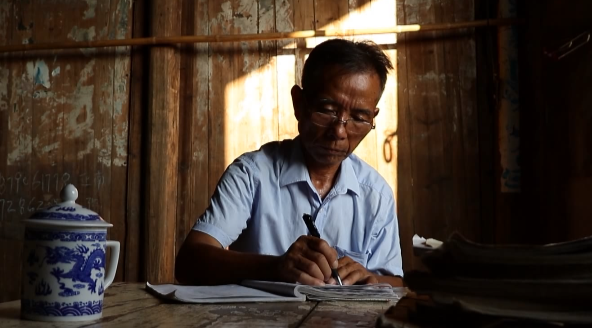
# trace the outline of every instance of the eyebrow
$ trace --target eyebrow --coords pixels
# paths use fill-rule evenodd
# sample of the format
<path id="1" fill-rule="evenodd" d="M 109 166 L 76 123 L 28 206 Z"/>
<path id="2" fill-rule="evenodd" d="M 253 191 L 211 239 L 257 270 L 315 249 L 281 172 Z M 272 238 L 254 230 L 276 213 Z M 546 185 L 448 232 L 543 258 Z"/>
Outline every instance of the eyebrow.
<path id="1" fill-rule="evenodd" d="M 327 98 L 321 98 L 317 100 L 321 103 L 335 105 L 339 107 L 341 107 L 341 105 L 337 102 L 331 99 Z M 352 112 L 363 113 L 368 115 L 372 115 L 372 111 L 368 109 L 362 108 L 353 108 L 349 111 Z"/>

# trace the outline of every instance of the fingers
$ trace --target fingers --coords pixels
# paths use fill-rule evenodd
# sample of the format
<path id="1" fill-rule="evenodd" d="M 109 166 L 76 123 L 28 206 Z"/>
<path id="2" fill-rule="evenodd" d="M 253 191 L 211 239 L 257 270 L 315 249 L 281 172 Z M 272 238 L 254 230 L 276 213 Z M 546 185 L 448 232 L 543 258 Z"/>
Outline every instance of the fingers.
<path id="1" fill-rule="evenodd" d="M 354 263 L 351 263 L 342 268 L 345 273 L 342 274 L 340 269 L 340 275 L 342 282 L 343 285 L 352 285 L 363 279 L 367 277 L 367 273 L 359 269 Z"/>
<path id="2" fill-rule="evenodd" d="M 281 281 L 302 283 L 308 285 L 324 285 L 324 276 L 316 264 L 302 256 L 302 253 L 293 249 L 297 247 L 293 245 L 280 259 L 278 267 L 279 271 L 279 278 Z"/>
<path id="3" fill-rule="evenodd" d="M 325 241 L 321 239 L 313 237 L 304 236 L 306 239 L 309 247 L 313 250 L 317 252 L 322 254 L 328 264 L 330 268 L 337 268 L 338 266 L 337 255 L 337 251 L 332 247 Z"/>
<path id="4" fill-rule="evenodd" d="M 304 257 L 314 262 L 318 267 L 322 273 L 322 277 L 316 276 L 324 281 L 328 281 L 331 277 L 331 268 L 338 268 L 337 253 L 335 249 L 329 246 L 327 242 L 319 238 L 308 236 L 301 236 L 297 242 L 305 243 L 307 247 L 305 247 L 302 253 Z M 311 275 L 312 271 L 305 271 Z M 307 268 L 303 268 L 304 271 Z"/>
<path id="5" fill-rule="evenodd" d="M 301 236 L 297 241 L 293 243 L 286 253 L 282 257 L 280 268 L 281 276 L 287 281 L 295 281 L 303 284 L 314 285 L 322 285 L 331 278 L 331 266 L 337 267 L 337 256 L 336 251 L 323 240 L 318 238 L 307 236 Z"/>
<path id="6" fill-rule="evenodd" d="M 292 270 L 293 276 L 293 278 L 289 280 L 298 283 L 306 285 L 323 286 L 326 284 L 321 280 L 312 276 L 305 272 L 297 269 L 293 271 Z"/>
<path id="7" fill-rule="evenodd" d="M 322 281 L 327 280 L 331 272 L 330 268 L 327 263 L 322 254 L 306 249 L 299 255 L 295 259 L 295 264 L 296 268 L 305 273 L 313 277 Z M 327 275 L 327 271 L 330 273 Z"/>
<path id="8" fill-rule="evenodd" d="M 343 285 L 352 285 L 358 283 L 364 284 L 373 283 L 378 283 L 377 279 L 359 263 L 350 258 L 346 256 L 339 260 L 339 265 L 338 272 L 341 278 Z"/>
<path id="9" fill-rule="evenodd" d="M 359 281 L 358 280 L 358 284 L 374 284 L 378 283 L 378 279 L 373 275 L 371 275 Z"/>

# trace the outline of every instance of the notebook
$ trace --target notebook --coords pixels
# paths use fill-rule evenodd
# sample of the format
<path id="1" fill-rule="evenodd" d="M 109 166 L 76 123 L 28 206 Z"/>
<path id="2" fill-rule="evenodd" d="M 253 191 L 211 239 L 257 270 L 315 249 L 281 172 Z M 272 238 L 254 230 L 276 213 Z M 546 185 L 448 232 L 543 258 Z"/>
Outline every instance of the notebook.
<path id="1" fill-rule="evenodd" d="M 161 298 L 186 303 L 226 303 L 249 302 L 301 302 L 306 300 L 317 301 L 374 301 L 395 302 L 406 295 L 406 288 L 400 287 L 392 287 L 388 284 L 379 284 L 344 286 L 327 285 L 323 286 L 312 286 L 288 283 L 251 280 L 246 280 L 239 285 L 235 284 L 214 286 L 190 286 L 170 284 L 163 284 L 153 285 L 147 282 L 146 289 L 154 293 Z"/>

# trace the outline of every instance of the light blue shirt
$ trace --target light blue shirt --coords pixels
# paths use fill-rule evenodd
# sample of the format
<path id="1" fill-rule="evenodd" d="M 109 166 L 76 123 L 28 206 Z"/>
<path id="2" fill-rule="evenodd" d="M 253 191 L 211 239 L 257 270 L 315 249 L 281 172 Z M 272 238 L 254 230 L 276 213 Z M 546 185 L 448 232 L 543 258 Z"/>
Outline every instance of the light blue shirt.
<path id="1" fill-rule="evenodd" d="M 209 207 L 196 223 L 192 229 L 206 233 L 219 241 L 221 245 L 238 251 L 272 255 L 283 255 L 299 236 L 309 234 L 301 215 L 305 213 L 311 214 L 322 238 L 337 250 L 339 257 L 347 255 L 375 273 L 403 276 L 398 226 L 392 189 L 377 172 L 353 153 L 342 162 L 335 184 L 323 201 L 314 187 L 304 162 L 300 141 L 296 139 L 264 144 L 259 150 L 243 154 L 229 166 L 218 183 Z"/>

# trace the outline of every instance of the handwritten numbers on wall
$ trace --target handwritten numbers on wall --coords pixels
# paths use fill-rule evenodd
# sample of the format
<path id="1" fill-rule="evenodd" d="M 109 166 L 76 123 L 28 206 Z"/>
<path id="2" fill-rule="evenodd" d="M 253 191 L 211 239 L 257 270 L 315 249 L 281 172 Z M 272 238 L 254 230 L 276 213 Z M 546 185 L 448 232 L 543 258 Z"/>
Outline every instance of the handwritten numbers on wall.
<path id="1" fill-rule="evenodd" d="M 87 172 L 83 172 L 78 174 L 64 173 L 48 173 L 40 171 L 36 171 L 30 175 L 20 172 L 6 175 L 0 174 L 0 222 L 7 220 L 11 221 L 26 217 L 35 212 L 60 202 L 59 193 L 63 187 L 69 183 L 74 184 L 82 194 L 85 194 L 90 196 L 95 195 L 103 188 L 106 182 L 105 177 L 101 171 L 91 173 Z M 97 210 L 99 206 L 99 200 L 95 197 L 85 197 L 81 196 L 76 202 L 79 204 L 90 209 Z"/>

